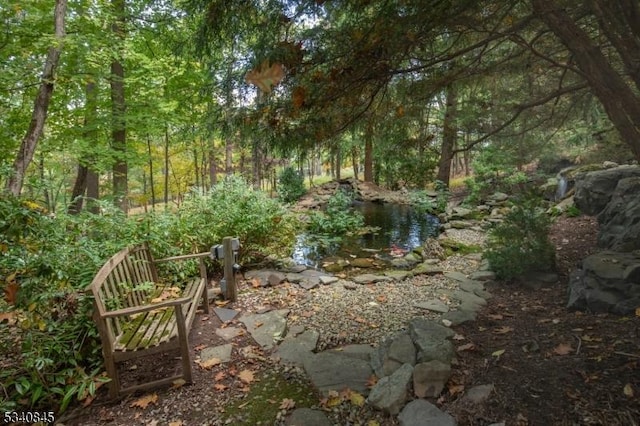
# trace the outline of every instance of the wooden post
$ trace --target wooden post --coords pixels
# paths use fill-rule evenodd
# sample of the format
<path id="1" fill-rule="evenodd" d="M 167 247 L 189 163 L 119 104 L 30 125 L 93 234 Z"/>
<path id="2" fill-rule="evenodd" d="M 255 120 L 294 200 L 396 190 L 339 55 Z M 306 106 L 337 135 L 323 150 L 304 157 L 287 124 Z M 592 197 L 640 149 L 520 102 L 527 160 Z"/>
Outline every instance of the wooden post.
<path id="1" fill-rule="evenodd" d="M 237 301 L 237 294 L 235 280 L 235 276 L 233 268 L 234 262 L 234 255 L 232 245 L 233 237 L 224 237 L 223 240 L 224 266 L 224 277 L 226 285 L 226 291 L 225 298 L 233 302 Z"/>

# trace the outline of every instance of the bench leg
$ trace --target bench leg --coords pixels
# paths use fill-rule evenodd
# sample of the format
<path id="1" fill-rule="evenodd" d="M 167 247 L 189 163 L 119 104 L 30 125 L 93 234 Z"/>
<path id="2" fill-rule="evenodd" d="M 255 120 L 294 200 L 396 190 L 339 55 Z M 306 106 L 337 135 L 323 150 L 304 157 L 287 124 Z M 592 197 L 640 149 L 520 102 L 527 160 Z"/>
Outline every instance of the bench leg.
<path id="1" fill-rule="evenodd" d="M 181 306 L 176 306 L 175 309 L 178 331 L 178 336 L 180 348 L 182 365 L 182 372 L 184 379 L 188 383 L 192 383 L 193 381 L 192 377 L 191 360 L 188 341 L 188 336 L 185 321 Z"/>
<path id="2" fill-rule="evenodd" d="M 109 354 L 104 356 L 107 373 L 110 379 L 109 386 L 109 397 L 113 399 L 117 397 L 119 393 L 120 389 L 120 384 L 118 372 L 113 358 L 111 354 Z"/>

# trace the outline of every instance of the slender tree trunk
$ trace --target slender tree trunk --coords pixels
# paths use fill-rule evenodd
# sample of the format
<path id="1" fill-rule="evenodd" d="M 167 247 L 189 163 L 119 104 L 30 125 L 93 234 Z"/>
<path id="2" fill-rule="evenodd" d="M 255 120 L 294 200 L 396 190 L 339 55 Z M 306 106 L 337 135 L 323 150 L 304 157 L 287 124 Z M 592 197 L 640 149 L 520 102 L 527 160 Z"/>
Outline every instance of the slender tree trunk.
<path id="1" fill-rule="evenodd" d="M 54 86 L 55 76 L 55 71 L 59 62 L 63 40 L 65 36 L 65 19 L 67 4 L 67 0 L 56 0 L 54 11 L 54 33 L 55 39 L 48 51 L 41 80 L 41 84 L 35 100 L 31 120 L 25 136 L 22 141 L 13 165 L 13 175 L 8 179 L 5 190 L 17 196 L 21 193 L 26 171 L 33 158 L 38 143 L 42 135 Z"/>
<path id="2" fill-rule="evenodd" d="M 364 182 L 374 182 L 373 169 L 373 124 L 368 122 L 365 131 L 365 141 L 364 164 Z"/>
<path id="3" fill-rule="evenodd" d="M 335 148 L 335 176 L 336 180 L 340 180 L 341 179 L 342 157 L 342 152 L 341 148 L 339 144 L 337 144 Z"/>
<path id="4" fill-rule="evenodd" d="M 112 168 L 113 190 L 114 201 L 117 206 L 125 212 L 128 212 L 128 167 L 126 157 L 127 148 L 126 143 L 126 119 L 125 115 L 126 111 L 124 80 L 124 68 L 122 62 L 122 52 L 124 39 L 125 9 L 125 0 L 112 0 L 111 3 L 114 9 L 116 16 L 116 20 L 112 25 L 112 31 L 115 37 L 121 45 L 119 57 L 114 58 L 111 63 L 111 75 L 110 79 L 113 121 L 112 126 L 112 147 L 116 154 L 116 160 Z"/>
<path id="5" fill-rule="evenodd" d="M 149 177 L 149 184 L 151 195 L 151 202 L 152 210 L 154 210 L 156 201 L 154 182 L 154 172 L 153 163 L 152 148 L 150 135 L 147 132 L 147 147 L 148 155 Z"/>
<path id="6" fill-rule="evenodd" d="M 72 190 L 71 201 L 69 205 L 67 210 L 69 214 L 79 214 L 83 207 L 83 196 L 85 193 L 87 187 L 87 183 L 88 167 L 79 163 L 77 170 L 76 179 Z"/>
<path id="7" fill-rule="evenodd" d="M 588 83 L 592 91 L 602 104 L 608 116 L 620 134 L 623 140 L 631 149 L 636 159 L 640 160 L 640 99 L 636 93 L 619 73 L 614 68 L 597 45 L 590 39 L 588 34 L 569 16 L 561 6 L 550 0 L 531 0 L 534 11 L 537 15 L 573 54 L 573 58 L 581 72 L 582 76 Z M 630 7 L 629 12 L 630 16 L 638 17 L 638 7 L 637 2 L 622 0 L 606 0 L 617 4 Z M 632 19 L 633 24 L 617 31 L 630 31 L 636 38 L 640 33 L 636 32 L 640 24 Z M 614 45 L 614 47 L 622 49 L 620 57 L 628 56 L 624 46 Z M 604 3 L 599 0 L 595 3 L 602 7 Z M 603 32 L 607 33 L 606 27 Z"/>
<path id="8" fill-rule="evenodd" d="M 169 196 L 169 175 L 170 171 L 169 156 L 169 143 L 168 126 L 165 125 L 165 133 L 164 156 L 164 196 L 165 210 L 168 206 Z"/>
<path id="9" fill-rule="evenodd" d="M 211 188 L 217 184 L 217 169 L 214 142 L 212 138 L 211 145 L 211 149 L 209 150 L 208 161 L 209 182 Z M 226 150 L 226 145 L 225 148 Z"/>
<path id="10" fill-rule="evenodd" d="M 351 156 L 352 164 L 354 175 L 356 182 L 359 178 L 359 169 L 358 171 L 359 165 L 359 155 L 358 150 L 356 146 L 351 147 Z"/>
<path id="11" fill-rule="evenodd" d="M 441 181 L 448 187 L 450 182 L 451 166 L 457 133 L 456 117 L 457 115 L 457 92 L 453 85 L 449 85 L 446 90 L 446 107 L 443 127 L 442 146 L 438 169 L 437 180 Z"/>
<path id="12" fill-rule="evenodd" d="M 86 193 L 87 199 L 86 207 L 90 212 L 95 214 L 99 213 L 99 206 L 96 201 L 100 199 L 99 192 L 99 179 L 98 175 L 94 170 L 88 169 L 86 181 L 87 183 Z"/>

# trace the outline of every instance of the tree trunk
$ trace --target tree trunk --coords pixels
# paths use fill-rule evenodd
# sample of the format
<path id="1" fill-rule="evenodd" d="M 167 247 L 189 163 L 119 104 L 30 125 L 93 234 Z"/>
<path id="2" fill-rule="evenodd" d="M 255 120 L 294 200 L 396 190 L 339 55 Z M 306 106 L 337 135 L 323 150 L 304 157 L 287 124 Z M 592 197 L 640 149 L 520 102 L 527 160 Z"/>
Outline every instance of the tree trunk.
<path id="1" fill-rule="evenodd" d="M 16 196 L 21 193 L 26 171 L 33 158 L 38 142 L 42 135 L 54 86 L 55 71 L 59 62 L 63 40 L 65 36 L 65 19 L 67 4 L 67 0 L 56 0 L 54 11 L 54 32 L 55 40 L 48 51 L 41 80 L 41 84 L 35 101 L 30 124 L 20 147 L 13 165 L 13 173 L 7 182 L 6 190 Z"/>
<path id="2" fill-rule="evenodd" d="M 446 89 L 446 107 L 443 127 L 442 146 L 438 169 L 437 180 L 443 182 L 447 188 L 450 182 L 451 166 L 457 133 L 456 119 L 457 113 L 457 92 L 453 85 L 449 85 Z"/>
<path id="3" fill-rule="evenodd" d="M 374 182 L 373 169 L 373 125 L 370 123 L 368 123 L 365 130 L 365 141 L 364 164 L 364 182 Z"/>
<path id="4" fill-rule="evenodd" d="M 573 54 L 573 58 L 581 72 L 582 76 L 588 83 L 592 91 L 602 104 L 608 116 L 620 134 L 623 140 L 631 149 L 636 159 L 640 160 L 640 99 L 632 88 L 614 68 L 597 45 L 590 39 L 588 34 L 559 6 L 550 0 L 531 0 L 534 11 L 537 15 Z M 637 15 L 638 7 L 634 2 L 623 0 L 606 0 L 625 7 L 632 5 L 630 12 Z M 618 29 L 618 32 L 629 30 L 635 37 L 638 23 L 634 21 L 633 25 L 627 24 L 624 29 Z M 624 58 L 632 55 L 625 51 L 625 46 L 613 44 L 616 49 L 621 48 L 620 56 Z M 597 0 L 596 4 L 602 5 L 603 1 Z M 608 33 L 605 27 L 602 32 Z"/>
<path id="5" fill-rule="evenodd" d="M 170 171 L 169 156 L 169 142 L 168 129 L 165 125 L 165 133 L 164 156 L 164 196 L 165 210 L 168 206 L 169 196 L 169 175 Z"/>
<path id="6" fill-rule="evenodd" d="M 99 213 L 99 204 L 95 201 L 99 200 L 99 181 L 98 174 L 94 171 L 89 168 L 87 172 L 86 183 L 86 192 L 87 200 L 86 207 L 90 212 L 95 214 Z"/>
<path id="7" fill-rule="evenodd" d="M 111 63 L 111 74 L 110 81 L 113 119 L 112 126 L 112 148 L 115 152 L 115 162 L 112 168 L 113 175 L 112 177 L 114 201 L 116 205 L 126 213 L 128 209 L 128 167 L 126 159 L 126 120 L 125 113 L 126 107 L 125 100 L 124 77 L 124 69 L 122 63 L 122 57 L 120 56 L 113 59 Z M 116 16 L 116 20 L 112 25 L 112 31 L 118 42 L 123 44 L 124 40 L 125 8 L 125 0 L 112 0 L 111 3 L 114 9 Z M 120 50 L 124 48 L 121 44 Z"/>
<path id="8" fill-rule="evenodd" d="M 208 160 L 208 170 L 210 187 L 216 186 L 217 182 L 217 170 L 215 152 L 213 144 L 214 144 L 213 140 L 211 141 L 212 146 L 209 151 Z"/>
<path id="9" fill-rule="evenodd" d="M 155 208 L 156 198 L 155 194 L 154 181 L 154 172 L 153 163 L 152 148 L 150 135 L 147 132 L 147 147 L 148 155 L 149 177 L 149 184 L 151 195 L 151 206 L 153 211 Z"/>

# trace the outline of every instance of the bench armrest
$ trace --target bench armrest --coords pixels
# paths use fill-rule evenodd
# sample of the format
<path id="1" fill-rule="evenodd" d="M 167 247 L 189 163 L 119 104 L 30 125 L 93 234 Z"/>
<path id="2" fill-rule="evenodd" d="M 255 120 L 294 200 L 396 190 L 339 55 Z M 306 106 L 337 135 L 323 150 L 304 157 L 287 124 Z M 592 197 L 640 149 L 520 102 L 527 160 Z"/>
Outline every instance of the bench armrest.
<path id="1" fill-rule="evenodd" d="M 110 318 L 123 316 L 127 316 L 140 313 L 147 312 L 157 309 L 174 306 L 181 305 L 192 301 L 192 297 L 187 296 L 181 298 L 166 300 L 161 302 L 139 306 L 132 307 L 120 309 L 112 311 L 108 311 L 100 315 L 100 317 L 105 318 Z"/>

